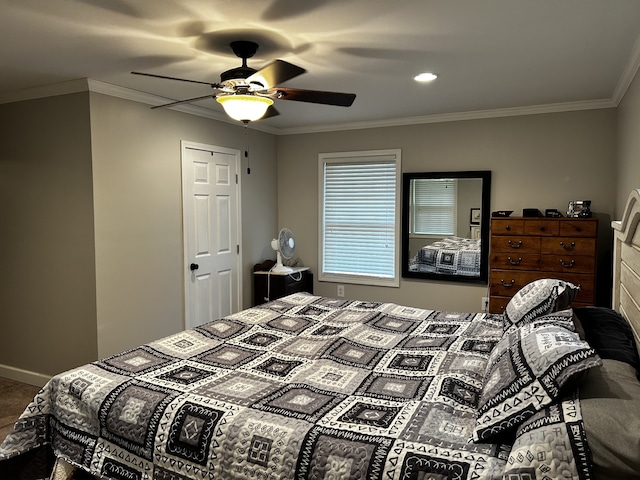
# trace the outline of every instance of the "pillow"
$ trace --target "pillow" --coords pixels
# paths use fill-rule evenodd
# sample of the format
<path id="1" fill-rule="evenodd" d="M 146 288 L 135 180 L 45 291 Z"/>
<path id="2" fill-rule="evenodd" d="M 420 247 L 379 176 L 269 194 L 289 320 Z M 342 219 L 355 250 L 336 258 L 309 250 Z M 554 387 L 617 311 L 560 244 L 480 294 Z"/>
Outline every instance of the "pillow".
<path id="1" fill-rule="evenodd" d="M 584 340 L 576 328 L 575 315 L 573 309 L 570 308 L 563 310 L 538 317 L 528 323 L 538 326 L 549 324 L 559 325 L 564 327 L 573 332 L 576 332 L 581 340 Z M 514 326 L 513 329 L 519 328 Z"/>
<path id="2" fill-rule="evenodd" d="M 580 403 L 587 441 L 591 450 L 594 469 L 594 473 L 599 480 L 640 479 L 640 406 L 640 383 L 636 377 L 636 372 L 630 365 L 616 360 L 604 359 L 602 367 L 589 370 L 584 381 L 579 390 Z"/>
<path id="3" fill-rule="evenodd" d="M 579 290 L 579 287 L 563 280 L 547 278 L 536 280 L 522 287 L 509 301 L 505 309 L 504 316 L 504 326 L 503 330 L 505 331 L 513 325 L 519 326 L 525 324 L 538 317 L 568 308 Z"/>
<path id="4" fill-rule="evenodd" d="M 571 329 L 561 324 L 539 319 L 532 323 L 512 329 L 503 336 L 491 353 L 486 367 L 473 436 L 474 441 L 485 441 L 499 442 L 511 435 L 516 427 L 559 397 L 563 388 L 572 388 L 575 384 L 574 380 L 581 372 L 602 363 L 596 352 Z"/>
<path id="5" fill-rule="evenodd" d="M 577 319 L 576 324 L 580 324 L 584 332 L 584 338 L 596 351 L 601 358 L 612 359 L 626 363 L 631 366 L 640 374 L 640 360 L 633 332 L 627 321 L 616 311 L 608 308 L 600 307 L 586 307 L 573 309 Z"/>
<path id="6" fill-rule="evenodd" d="M 571 478 L 593 478 L 589 447 L 585 439 L 585 424 L 581 422 L 582 414 L 576 391 L 572 397 L 567 397 L 542 409 L 517 428 L 515 440 L 511 448 L 503 478 L 507 479 L 536 478 L 550 479 Z"/>

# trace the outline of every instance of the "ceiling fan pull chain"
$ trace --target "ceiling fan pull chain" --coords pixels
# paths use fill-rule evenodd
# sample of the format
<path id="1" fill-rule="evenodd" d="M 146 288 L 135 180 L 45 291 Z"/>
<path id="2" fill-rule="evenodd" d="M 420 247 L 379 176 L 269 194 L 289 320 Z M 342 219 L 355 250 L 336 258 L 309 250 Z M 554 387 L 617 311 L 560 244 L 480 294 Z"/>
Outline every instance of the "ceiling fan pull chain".
<path id="1" fill-rule="evenodd" d="M 244 155 L 247 160 L 247 174 L 250 174 L 250 167 L 249 146 L 248 130 L 247 126 L 248 122 L 244 124 L 244 128 L 245 146 Z"/>

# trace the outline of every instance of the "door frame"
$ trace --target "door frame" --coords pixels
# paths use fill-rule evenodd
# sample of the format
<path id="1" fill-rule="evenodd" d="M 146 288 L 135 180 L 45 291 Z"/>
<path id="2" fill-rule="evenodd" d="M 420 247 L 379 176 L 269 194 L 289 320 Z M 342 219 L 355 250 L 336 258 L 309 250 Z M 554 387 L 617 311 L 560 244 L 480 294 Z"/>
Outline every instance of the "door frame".
<path id="1" fill-rule="evenodd" d="M 241 162 L 241 150 L 225 147 L 184 140 L 180 141 L 180 157 L 181 169 L 180 173 L 181 183 L 182 244 L 183 262 L 182 274 L 183 278 L 183 329 L 188 325 L 188 318 L 191 313 L 189 310 L 189 298 L 191 285 L 189 265 L 191 261 L 187 251 L 187 223 L 185 220 L 185 212 L 184 171 L 185 153 L 187 149 L 194 149 L 206 151 L 216 151 L 234 156 L 235 160 L 235 165 L 236 187 L 235 192 L 237 196 L 236 209 L 236 222 L 237 248 L 236 262 L 237 274 L 238 302 L 237 306 L 238 311 L 242 309 L 243 301 L 243 285 L 242 254 L 241 241 L 242 237 L 241 178 L 240 172 Z"/>

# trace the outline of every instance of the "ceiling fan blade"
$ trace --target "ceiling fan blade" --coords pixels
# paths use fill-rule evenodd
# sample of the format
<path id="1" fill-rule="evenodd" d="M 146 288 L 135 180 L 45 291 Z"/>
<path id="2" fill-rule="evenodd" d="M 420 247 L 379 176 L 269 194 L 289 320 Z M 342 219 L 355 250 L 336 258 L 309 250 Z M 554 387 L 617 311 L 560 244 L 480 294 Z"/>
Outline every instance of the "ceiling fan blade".
<path id="1" fill-rule="evenodd" d="M 305 102 L 331 105 L 348 107 L 352 105 L 356 97 L 355 94 L 335 92 L 331 92 L 297 89 L 282 87 L 269 89 L 269 93 L 275 93 L 276 98 L 282 100 L 289 100 Z"/>
<path id="2" fill-rule="evenodd" d="M 265 114 L 261 119 L 264 119 L 276 116 L 280 114 L 278 110 L 272 105 L 270 106 L 269 106 Z"/>
<path id="3" fill-rule="evenodd" d="M 257 82 L 261 84 L 266 88 L 270 88 L 300 75 L 306 72 L 306 70 L 302 68 L 282 60 L 276 60 L 246 78 L 248 82 Z"/>
<path id="4" fill-rule="evenodd" d="M 179 104 L 192 102 L 203 99 L 207 98 L 211 98 L 215 96 L 216 95 L 210 94 L 202 96 L 183 100 L 181 100 L 172 102 L 160 105 L 152 106 L 151 109 L 153 109 L 167 107 Z"/>
<path id="5" fill-rule="evenodd" d="M 213 88 L 219 88 L 221 84 L 200 81 L 194 80 L 184 79 L 175 77 L 159 75 L 140 72 L 133 71 L 130 73 L 137 75 L 147 76 L 157 78 L 173 80 L 186 82 L 202 84 L 211 86 Z"/>

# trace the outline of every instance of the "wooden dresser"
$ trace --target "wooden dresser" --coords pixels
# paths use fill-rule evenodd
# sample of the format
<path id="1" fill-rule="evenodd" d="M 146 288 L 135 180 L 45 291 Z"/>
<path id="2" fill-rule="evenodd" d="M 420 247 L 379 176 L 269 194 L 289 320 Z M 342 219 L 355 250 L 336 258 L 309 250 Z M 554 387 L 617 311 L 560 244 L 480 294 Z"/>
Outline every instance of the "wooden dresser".
<path id="1" fill-rule="evenodd" d="M 580 306 L 593 305 L 595 301 L 596 248 L 597 226 L 597 218 L 557 218 L 519 217 L 497 218 L 493 217 L 491 222 L 489 294 L 490 298 L 489 309 L 490 313 L 502 313 L 509 300 L 520 288 L 534 280 L 542 278 L 559 278 L 580 286 L 580 290 L 572 305 Z"/>

